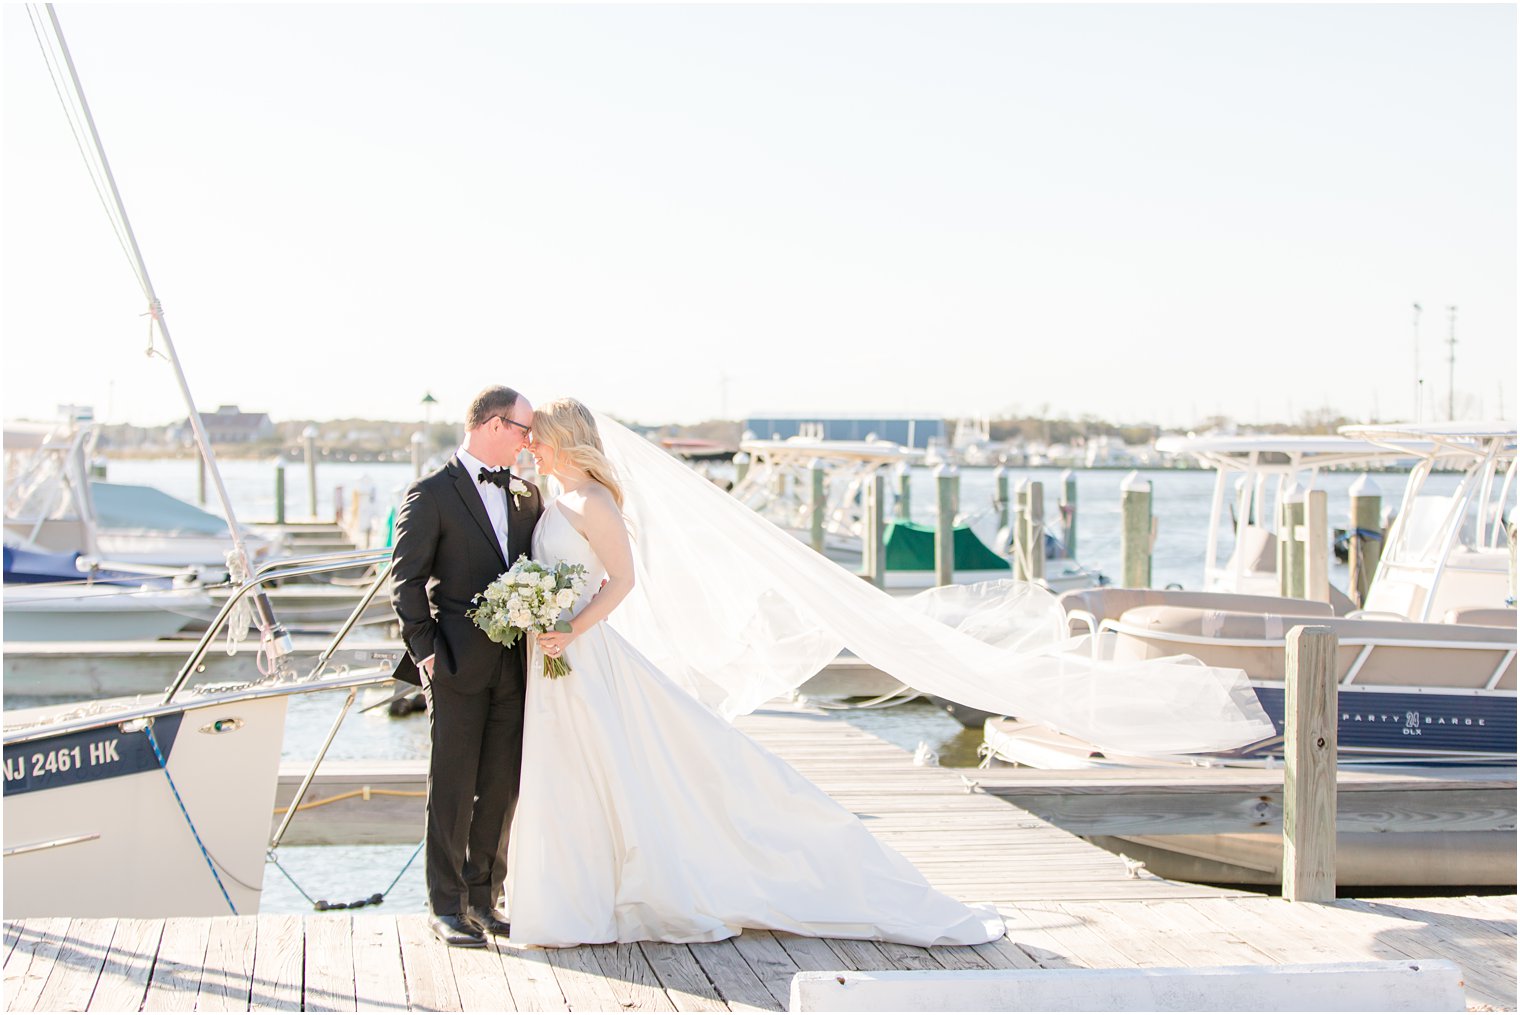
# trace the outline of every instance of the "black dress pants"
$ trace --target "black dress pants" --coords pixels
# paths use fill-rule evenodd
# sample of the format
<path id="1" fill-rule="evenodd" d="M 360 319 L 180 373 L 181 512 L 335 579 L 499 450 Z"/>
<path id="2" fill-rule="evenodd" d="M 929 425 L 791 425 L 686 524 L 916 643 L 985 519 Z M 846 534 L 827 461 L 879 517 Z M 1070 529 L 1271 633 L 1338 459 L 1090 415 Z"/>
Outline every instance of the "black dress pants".
<path id="1" fill-rule="evenodd" d="M 523 736 L 524 686 L 520 668 L 508 666 L 495 685 L 474 693 L 455 693 L 448 688 L 448 677 L 430 682 L 426 689 L 431 736 L 426 835 L 426 879 L 430 908 L 435 915 L 461 915 L 467 907 L 490 910 L 499 902 L 505 878 L 510 826 L 518 795 Z"/>

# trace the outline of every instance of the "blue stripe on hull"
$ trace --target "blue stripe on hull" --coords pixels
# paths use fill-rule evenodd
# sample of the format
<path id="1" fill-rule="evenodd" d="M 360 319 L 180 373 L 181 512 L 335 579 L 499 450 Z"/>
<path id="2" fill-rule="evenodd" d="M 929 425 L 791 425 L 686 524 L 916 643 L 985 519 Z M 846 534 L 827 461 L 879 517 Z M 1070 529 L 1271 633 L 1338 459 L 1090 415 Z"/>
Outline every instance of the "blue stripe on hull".
<path id="1" fill-rule="evenodd" d="M 1476 752 L 1512 756 L 1516 753 L 1516 698 L 1490 694 L 1454 694 L 1374 691 L 1343 688 L 1338 693 L 1340 716 L 1338 726 L 1339 749 L 1343 753 L 1399 751 L 1441 754 Z M 1280 734 L 1284 731 L 1285 689 L 1278 687 L 1256 687 L 1257 696 Z"/>
<path id="2" fill-rule="evenodd" d="M 4 748 L 4 797 L 25 793 L 128 775 L 159 768 L 159 764 L 145 732 L 123 733 L 118 726 L 113 725 L 10 746 Z M 158 716 L 154 721 L 154 735 L 167 761 L 181 724 L 183 713 Z"/>

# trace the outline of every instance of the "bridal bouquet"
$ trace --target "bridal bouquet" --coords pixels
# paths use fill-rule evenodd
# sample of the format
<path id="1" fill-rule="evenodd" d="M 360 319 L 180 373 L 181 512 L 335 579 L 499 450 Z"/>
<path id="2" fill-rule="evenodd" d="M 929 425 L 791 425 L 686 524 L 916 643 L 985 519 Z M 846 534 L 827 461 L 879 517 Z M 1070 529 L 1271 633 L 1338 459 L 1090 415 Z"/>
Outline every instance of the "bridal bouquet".
<path id="1" fill-rule="evenodd" d="M 505 646 L 511 646 L 526 633 L 571 632 L 570 623 L 560 618 L 578 599 L 588 581 L 584 565 L 561 561 L 550 567 L 532 560 L 524 555 L 471 601 L 478 605 L 465 613 L 491 640 Z M 570 668 L 564 659 L 545 656 L 543 662 L 544 676 L 554 678 L 569 674 Z"/>

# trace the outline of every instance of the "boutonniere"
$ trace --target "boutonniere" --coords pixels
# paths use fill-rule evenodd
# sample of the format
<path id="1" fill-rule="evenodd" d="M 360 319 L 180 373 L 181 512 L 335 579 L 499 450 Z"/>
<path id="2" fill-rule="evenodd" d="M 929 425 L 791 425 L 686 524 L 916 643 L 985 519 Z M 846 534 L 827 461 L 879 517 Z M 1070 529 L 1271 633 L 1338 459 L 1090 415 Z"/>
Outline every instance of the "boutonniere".
<path id="1" fill-rule="evenodd" d="M 509 487 L 509 492 L 512 496 L 514 509 L 520 508 L 519 498 L 529 494 L 529 489 L 526 483 L 520 479 L 514 477 L 510 480 Z"/>

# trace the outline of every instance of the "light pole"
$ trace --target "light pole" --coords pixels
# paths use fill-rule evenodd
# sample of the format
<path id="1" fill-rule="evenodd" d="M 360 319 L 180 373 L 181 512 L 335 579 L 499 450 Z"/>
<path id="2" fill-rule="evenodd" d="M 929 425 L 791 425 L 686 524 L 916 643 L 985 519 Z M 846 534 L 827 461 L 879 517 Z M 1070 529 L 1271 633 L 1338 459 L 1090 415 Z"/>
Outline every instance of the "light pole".
<path id="1" fill-rule="evenodd" d="M 423 433 L 424 437 L 427 441 L 431 441 L 431 414 L 434 406 L 438 400 L 429 392 L 425 392 L 421 400 L 425 415 Z"/>

